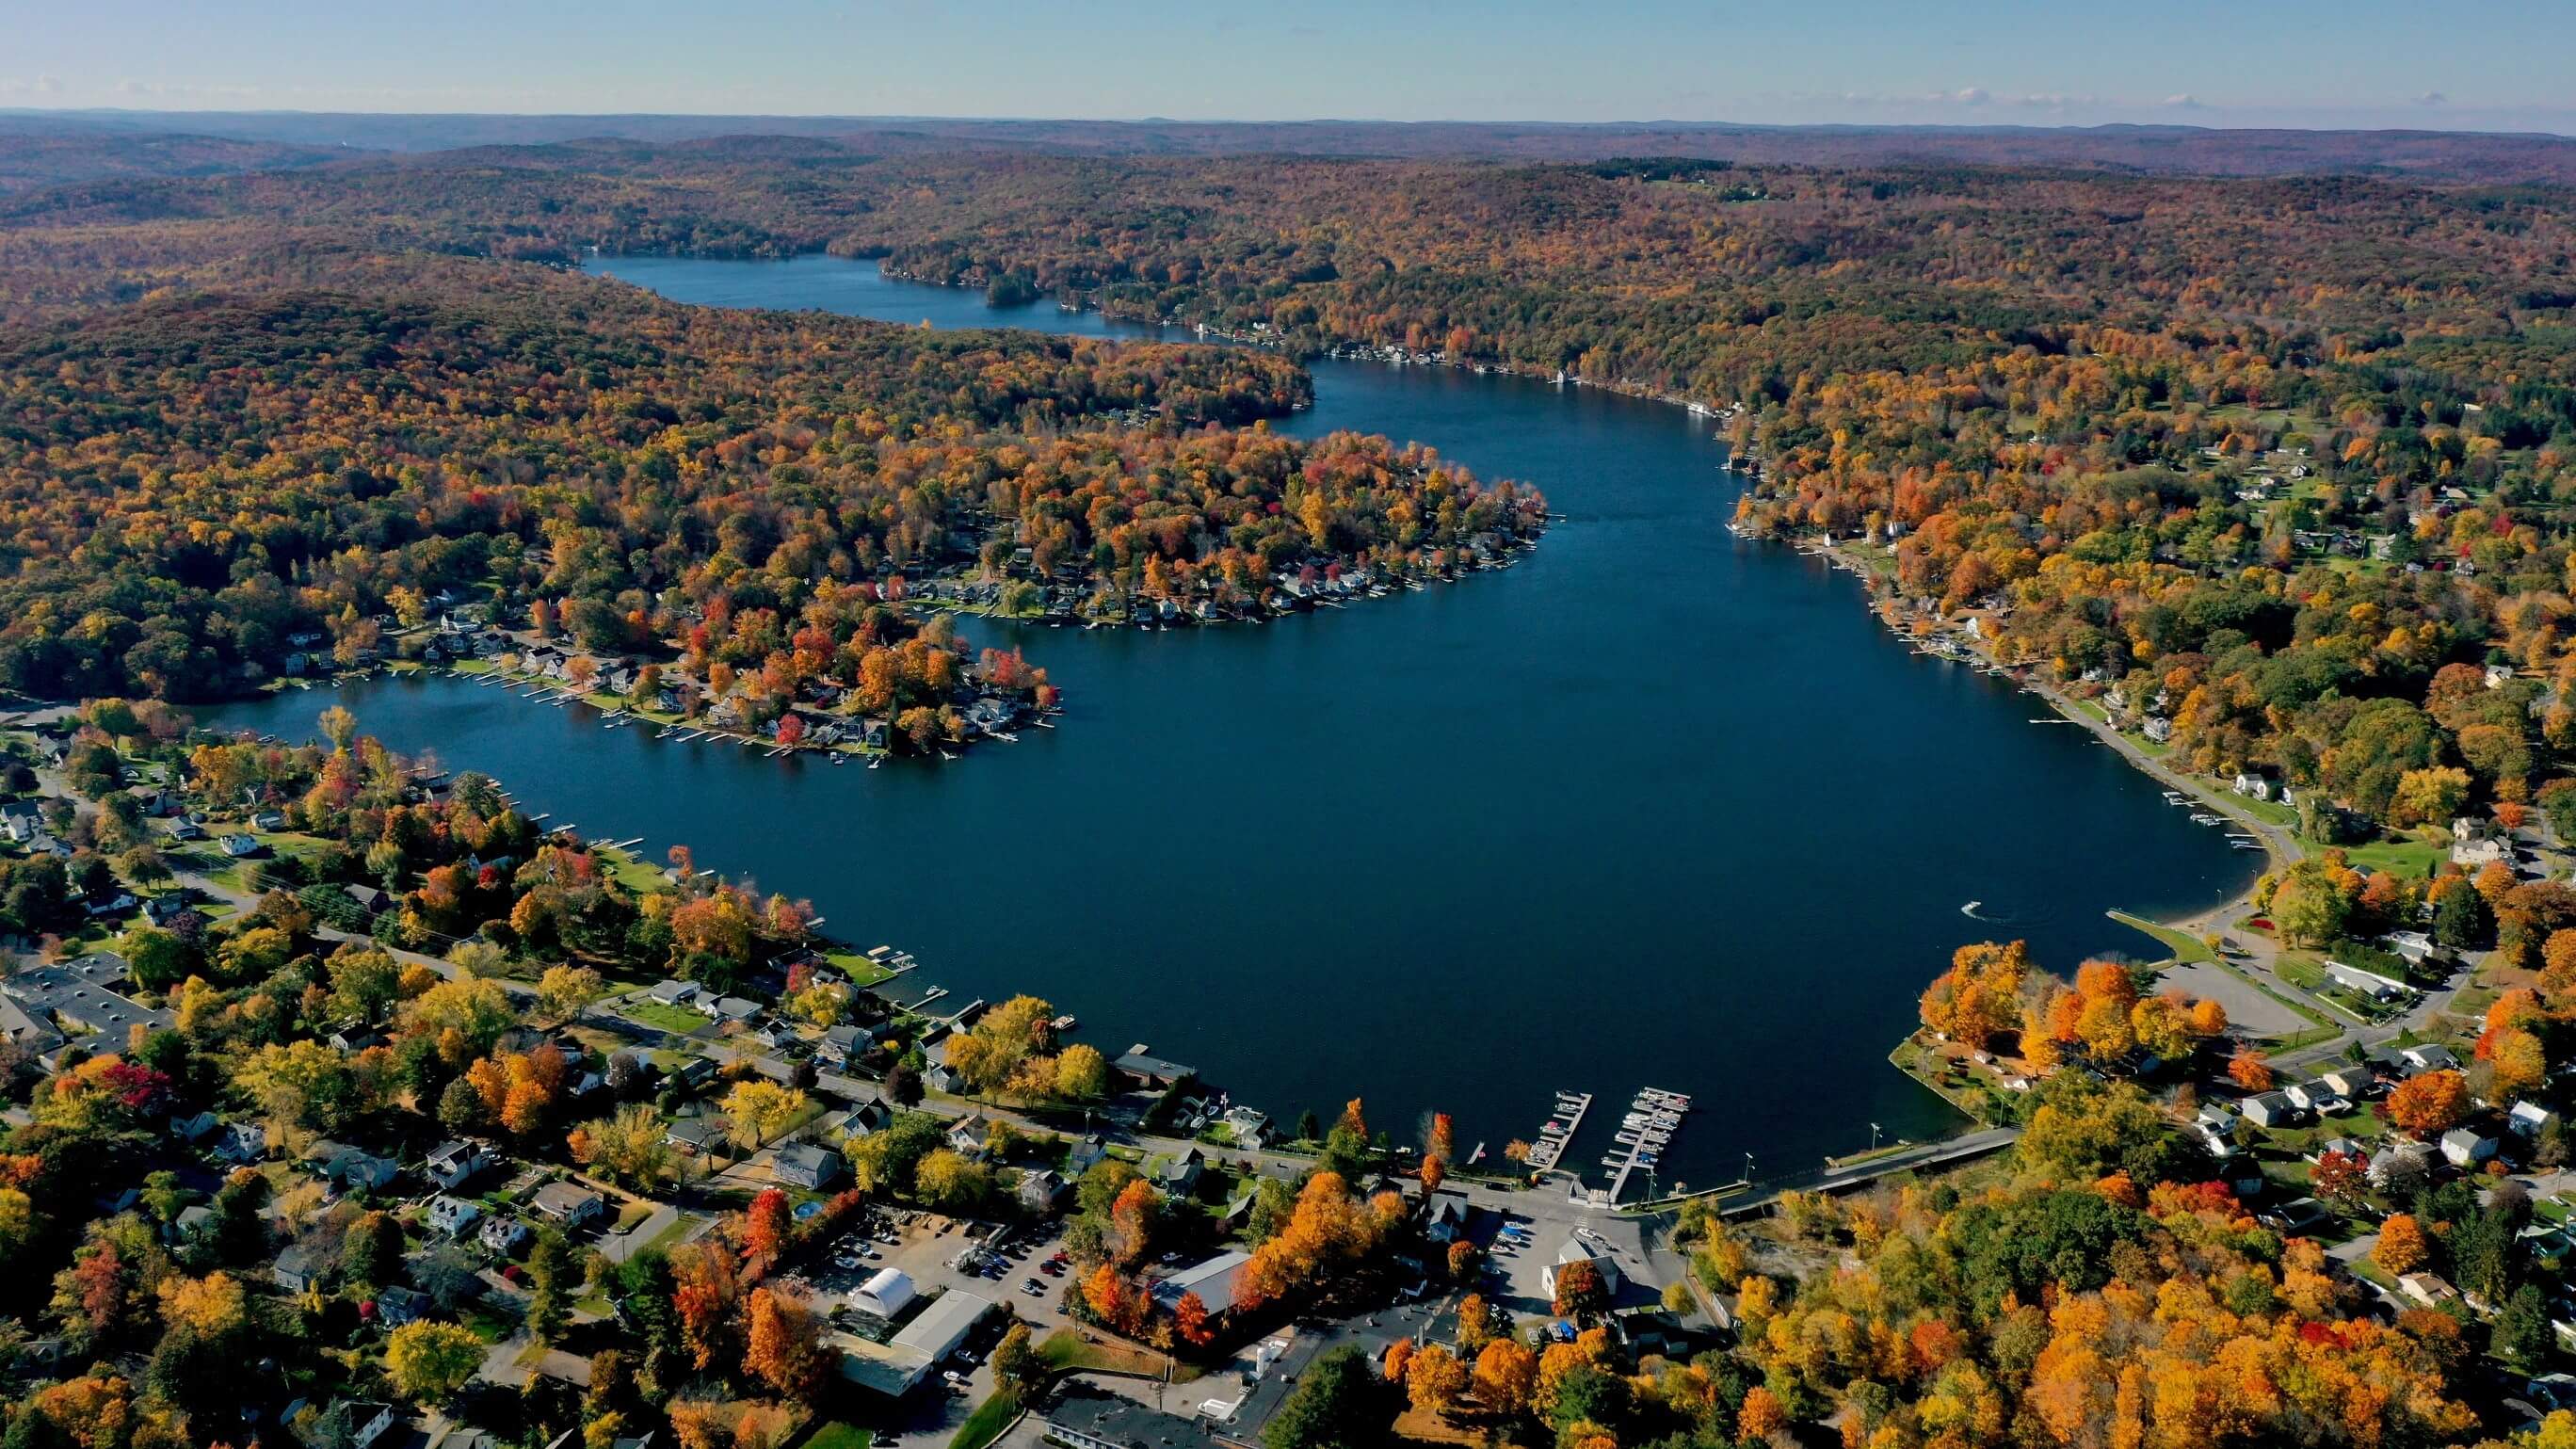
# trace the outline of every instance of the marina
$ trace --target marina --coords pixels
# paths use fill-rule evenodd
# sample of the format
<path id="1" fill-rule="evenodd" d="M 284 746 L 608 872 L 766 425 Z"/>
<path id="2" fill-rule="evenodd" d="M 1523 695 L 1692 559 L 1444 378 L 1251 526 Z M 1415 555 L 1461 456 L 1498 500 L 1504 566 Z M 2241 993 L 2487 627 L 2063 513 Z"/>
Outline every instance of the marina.
<path id="1" fill-rule="evenodd" d="M 1639 1090 L 1613 1139 L 1620 1149 L 1604 1157 L 1602 1164 L 1613 1172 L 1607 1200 L 1614 1205 L 1622 1200 L 1632 1175 L 1642 1171 L 1651 1178 L 1657 1175 L 1657 1168 L 1691 1108 L 1691 1099 L 1686 1094 L 1648 1087 Z"/>
<path id="2" fill-rule="evenodd" d="M 1580 1128 L 1593 1100 L 1592 1094 L 1559 1091 L 1556 1097 L 1554 1110 L 1531 1144 L 1528 1165 L 1534 1171 L 1548 1171 L 1557 1167 Z"/>

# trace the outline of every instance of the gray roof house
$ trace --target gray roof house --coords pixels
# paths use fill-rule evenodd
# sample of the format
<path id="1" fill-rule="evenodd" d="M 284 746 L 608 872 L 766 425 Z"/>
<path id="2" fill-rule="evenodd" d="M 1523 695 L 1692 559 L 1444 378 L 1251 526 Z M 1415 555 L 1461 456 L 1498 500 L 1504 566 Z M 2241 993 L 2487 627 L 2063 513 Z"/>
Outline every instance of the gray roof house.
<path id="1" fill-rule="evenodd" d="M 776 1154 L 773 1176 L 780 1182 L 807 1189 L 819 1191 L 837 1184 L 845 1174 L 845 1164 L 839 1152 L 817 1144 L 803 1143 L 780 1148 Z"/>

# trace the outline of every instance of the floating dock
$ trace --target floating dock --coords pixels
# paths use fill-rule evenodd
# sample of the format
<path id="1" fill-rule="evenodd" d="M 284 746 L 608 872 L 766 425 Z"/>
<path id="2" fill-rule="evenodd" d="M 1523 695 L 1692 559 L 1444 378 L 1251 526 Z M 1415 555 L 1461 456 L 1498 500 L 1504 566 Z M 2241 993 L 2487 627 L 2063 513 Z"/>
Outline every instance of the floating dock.
<path id="1" fill-rule="evenodd" d="M 1555 1168 L 1561 1160 L 1567 1147 L 1579 1131 L 1593 1099 L 1591 1094 L 1560 1091 L 1557 1095 L 1555 1109 L 1532 1144 L 1527 1165 L 1534 1170 L 1544 1171 Z"/>
<path id="2" fill-rule="evenodd" d="M 1653 1175 L 1662 1153 L 1680 1128 L 1683 1117 L 1692 1109 L 1689 1096 L 1656 1088 L 1643 1088 L 1637 1093 L 1615 1139 L 1620 1148 L 1602 1159 L 1613 1174 L 1607 1200 L 1615 1206 L 1622 1198 L 1631 1175 L 1641 1170 Z"/>

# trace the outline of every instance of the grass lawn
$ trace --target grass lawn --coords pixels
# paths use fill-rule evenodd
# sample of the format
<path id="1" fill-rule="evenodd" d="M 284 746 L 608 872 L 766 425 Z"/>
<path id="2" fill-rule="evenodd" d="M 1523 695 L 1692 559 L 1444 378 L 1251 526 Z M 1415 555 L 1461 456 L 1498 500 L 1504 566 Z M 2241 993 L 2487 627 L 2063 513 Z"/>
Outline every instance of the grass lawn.
<path id="1" fill-rule="evenodd" d="M 613 1008 L 619 1014 L 664 1030 L 685 1035 L 708 1026 L 708 1018 L 685 1008 L 654 1001 L 649 999 L 621 1003 Z"/>
<path id="2" fill-rule="evenodd" d="M 2421 839 L 2395 839 L 2344 847 L 2348 863 L 2356 868 L 2389 873 L 2401 879 L 2424 879 L 2449 855 L 2446 848 Z"/>
<path id="3" fill-rule="evenodd" d="M 2163 945 L 2175 961 L 2185 964 L 2216 963 L 2217 956 L 2202 940 L 2187 933 L 2171 929 L 2125 912 L 2115 910 L 2108 913 L 2112 919 L 2153 938 Z"/>
<path id="4" fill-rule="evenodd" d="M 807 1441 L 806 1449 L 871 1449 L 873 1437 L 869 1431 L 841 1420 L 837 1420 L 823 1426 Z"/>
<path id="5" fill-rule="evenodd" d="M 862 987 L 872 986 L 892 977 L 894 973 L 861 953 L 853 951 L 833 951 L 824 953 L 825 960 L 846 975 L 855 986 Z"/>
<path id="6" fill-rule="evenodd" d="M 675 1216 L 674 1220 L 642 1245 L 639 1252 L 671 1248 L 701 1220 L 684 1212 Z"/>
<path id="7" fill-rule="evenodd" d="M 1038 1356 L 1053 1368 L 1099 1370 L 1159 1376 L 1165 1369 L 1166 1363 L 1162 1356 L 1122 1344 L 1088 1341 L 1077 1331 L 1059 1328 L 1037 1344 Z M 1195 1376 L 1194 1372 L 1180 1365 L 1175 1381 Z"/>
<path id="8" fill-rule="evenodd" d="M 654 1204 L 640 1201 L 626 1203 L 622 1206 L 612 1230 L 619 1232 L 630 1230 L 648 1218 L 657 1210 Z"/>
<path id="9" fill-rule="evenodd" d="M 952 1437 L 949 1449 L 982 1449 L 997 1439 L 1020 1413 L 1020 1401 L 1015 1393 L 997 1391 L 977 1406 Z"/>

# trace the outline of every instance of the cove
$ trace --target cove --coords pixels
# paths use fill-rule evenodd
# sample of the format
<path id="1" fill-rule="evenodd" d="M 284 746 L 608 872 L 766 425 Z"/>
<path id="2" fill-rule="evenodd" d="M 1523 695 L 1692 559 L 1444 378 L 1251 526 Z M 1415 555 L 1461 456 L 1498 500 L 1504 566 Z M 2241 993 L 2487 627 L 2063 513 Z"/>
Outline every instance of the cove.
<path id="1" fill-rule="evenodd" d="M 1372 1124 L 1412 1141 L 1423 1112 L 1453 1113 L 1460 1150 L 1533 1136 L 1560 1088 L 1601 1098 L 1566 1166 L 1597 1164 L 1625 1100 L 1643 1085 L 1691 1093 L 1698 1106 L 1663 1160 L 1662 1189 L 1814 1167 L 1822 1155 L 1950 1130 L 1955 1115 L 1883 1060 L 1915 1018 L 1916 996 L 1961 942 L 2019 936 L 2061 974 L 2087 954 L 2148 949 L 2104 910 L 2179 915 L 2240 891 L 2259 862 L 2163 803 L 2157 786 L 2009 685 L 1908 651 L 1872 621 L 1854 581 L 1786 548 L 1738 540 L 1724 528 L 1737 491 L 1708 421 L 1648 400 L 1464 370 L 1320 361 L 1315 409 L 1278 425 L 1301 437 L 1350 428 L 1428 443 L 1483 475 L 1535 482 L 1565 519 L 1514 569 L 1277 623 L 1150 634 L 967 623 L 977 643 L 1020 642 L 1068 693 L 1062 725 L 958 761 L 869 770 L 663 740 L 445 677 L 362 680 L 338 696 L 393 747 L 499 776 L 529 806 L 596 838 L 691 844 L 702 864 L 814 902 L 836 936 L 911 950 L 961 1000 L 1031 991 L 1080 1016 L 1082 1037 L 1113 1055 L 1141 1042 L 1282 1119 L 1364 1097 Z M 1045 304 L 997 311 L 969 292 L 888 281 L 872 262 L 813 257 L 784 262 L 609 258 L 595 268 L 698 305 L 817 308 L 935 326 L 1015 326 L 1102 336 L 1151 333 Z M 330 695 L 290 690 L 208 718 L 303 740 Z"/>

